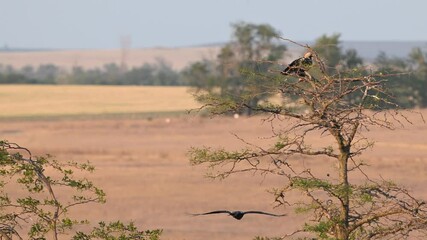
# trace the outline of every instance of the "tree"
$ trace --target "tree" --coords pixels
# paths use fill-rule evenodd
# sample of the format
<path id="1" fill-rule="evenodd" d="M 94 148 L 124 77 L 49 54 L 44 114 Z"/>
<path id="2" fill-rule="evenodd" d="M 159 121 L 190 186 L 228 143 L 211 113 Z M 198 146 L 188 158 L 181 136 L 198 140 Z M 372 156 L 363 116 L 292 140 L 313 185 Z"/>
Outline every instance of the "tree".
<path id="1" fill-rule="evenodd" d="M 414 48 L 409 55 L 409 58 L 410 70 L 414 72 L 415 81 L 414 92 L 415 98 L 418 97 L 419 99 L 419 104 L 416 104 L 420 107 L 426 107 L 427 105 L 427 92 L 425 91 L 420 91 L 420 89 L 426 89 L 427 87 L 427 54 L 423 52 L 420 48 Z"/>
<path id="2" fill-rule="evenodd" d="M 156 78 L 153 84 L 153 85 L 164 86 L 175 86 L 182 85 L 179 81 L 179 74 L 171 68 L 169 64 L 167 64 L 164 60 L 158 59 L 156 66 L 155 64 L 156 70 Z"/>
<path id="3" fill-rule="evenodd" d="M 124 78 L 123 84 L 138 85 L 153 85 L 154 80 L 155 76 L 155 69 L 152 65 L 148 64 L 144 64 L 143 66 L 139 67 L 135 67 L 133 68 L 129 71 L 125 73 Z"/>
<path id="4" fill-rule="evenodd" d="M 76 178 L 77 174 L 94 172 L 94 167 L 89 163 L 80 163 L 72 162 L 62 163 L 54 159 L 49 155 L 44 157 L 32 155 L 30 150 L 17 144 L 4 141 L 0 141 L 0 239 L 10 240 L 14 238 L 21 239 L 58 239 L 60 235 L 71 231 L 74 226 L 80 224 L 88 224 L 87 220 L 71 219 L 68 215 L 71 210 L 80 205 L 94 203 L 105 203 L 105 194 L 103 190 L 95 186 L 92 182 L 85 178 Z M 79 231 L 73 239 L 105 239 L 112 240 L 119 239 L 123 240 L 132 239 L 148 239 L 153 240 L 157 239 L 161 232 L 160 230 L 148 231 L 140 231 L 131 223 L 127 225 L 119 221 L 111 223 L 102 222 L 88 234 Z M 67 192 L 70 196 L 58 196 L 59 189 L 63 193 Z M 25 229 L 29 232 L 24 233 Z"/>
<path id="5" fill-rule="evenodd" d="M 427 70 L 427 65 L 423 65 L 423 60 L 416 49 L 413 50 L 408 59 L 398 58 L 396 57 L 390 58 L 383 52 L 380 53 L 375 60 L 374 64 L 378 67 L 377 74 L 386 74 L 402 72 L 411 72 L 411 74 L 399 75 L 392 76 L 388 79 L 387 86 L 390 90 L 390 94 L 395 98 L 395 102 L 401 106 L 406 108 L 421 107 L 426 106 L 427 104 L 425 91 L 420 91 L 420 89 L 425 89 L 427 81 L 423 77 L 423 71 Z"/>
<path id="6" fill-rule="evenodd" d="M 322 60 L 326 67 L 326 71 L 331 74 L 341 71 L 345 71 L 361 67 L 363 63 L 363 59 L 359 57 L 355 49 L 348 49 L 344 54 L 342 51 L 340 38 L 340 34 L 334 34 L 330 36 L 324 34 L 316 40 L 313 49 L 317 52 L 319 56 Z"/>
<path id="7" fill-rule="evenodd" d="M 363 61 L 361 57 L 359 57 L 356 50 L 354 49 L 349 49 L 344 53 L 343 58 L 343 63 L 346 69 L 350 69 L 359 68 L 363 65 Z"/>
<path id="8" fill-rule="evenodd" d="M 337 66 L 341 59 L 342 55 L 342 50 L 340 45 L 341 43 L 339 39 L 340 38 L 340 34 L 334 34 L 330 37 L 325 34 L 317 39 L 316 40 L 314 45 L 313 47 L 314 51 L 316 51 L 322 59 L 326 66 L 333 71 Z"/>
<path id="9" fill-rule="evenodd" d="M 384 84 L 388 78 L 401 74 L 368 74 L 352 77 L 333 75 L 326 71 L 325 64 L 314 49 L 306 46 L 305 50 L 314 53 L 316 75 L 303 77 L 284 77 L 258 74 L 258 78 L 263 76 L 263 83 L 270 86 L 270 94 L 282 93 L 284 102 L 278 104 L 267 100 L 252 106 L 242 99 L 229 100 L 230 98 L 206 94 L 202 97 L 208 101 L 201 109 L 209 110 L 213 115 L 220 115 L 231 110 L 249 109 L 258 114 L 263 114 L 264 120 L 270 122 L 275 141 L 267 147 L 242 140 L 247 146 L 241 150 L 215 149 L 210 147 L 192 148 L 189 152 L 190 161 L 193 165 L 206 164 L 210 170 L 209 175 L 213 178 L 224 178 L 230 175 L 252 171 L 261 174 L 273 174 L 283 177 L 285 184 L 280 188 L 271 190 L 278 206 L 292 206 L 297 213 L 311 214 L 312 218 L 310 223 L 306 223 L 296 232 L 285 235 L 285 237 L 297 236 L 302 233 L 322 239 L 405 239 L 414 231 L 427 236 L 427 207 L 424 201 L 416 199 L 405 189 L 389 181 L 371 179 L 364 171 L 364 164 L 358 157 L 374 144 L 363 136 L 362 131 L 377 126 L 392 130 L 397 125 L 402 124 L 408 120 L 396 107 L 387 93 Z M 328 173 L 332 173 L 337 177 L 331 178 L 325 173 L 316 173 L 298 163 L 301 158 L 329 158 L 336 162 L 338 167 L 329 169 Z M 306 198 L 297 202 L 289 202 L 285 196 L 294 192 L 304 193 Z M 350 181 L 349 176 L 357 173 L 366 176 L 365 182 L 358 184 Z M 310 140 L 314 137 L 322 137 L 324 142 L 333 142 L 316 148 Z M 255 89 L 246 95 L 255 96 L 259 91 Z M 299 99 L 295 102 L 288 102 L 290 99 Z M 383 109 L 389 105 L 393 110 Z"/>
<path id="10" fill-rule="evenodd" d="M 132 223 L 128 224 L 125 224 L 119 221 L 108 223 L 103 222 L 99 222 L 99 226 L 94 228 L 90 233 L 78 232 L 73 238 L 73 240 L 95 240 L 99 239 L 99 240 L 103 239 L 108 240 L 158 240 L 160 235 L 163 232 L 160 230 L 148 230 L 142 231 L 138 230 L 136 226 Z"/>
<path id="11" fill-rule="evenodd" d="M 61 72 L 60 68 L 58 66 L 51 64 L 44 64 L 39 66 L 35 74 L 35 79 L 38 79 L 38 82 L 41 83 L 47 84 L 51 84 L 55 83 L 56 79 L 59 75 L 60 77 Z"/>
<path id="12" fill-rule="evenodd" d="M 269 97 L 268 91 L 263 88 L 253 88 L 254 85 L 260 86 L 262 79 L 248 70 L 256 68 L 258 73 L 267 73 L 273 62 L 283 58 L 283 55 L 286 50 L 286 46 L 275 41 L 279 32 L 269 25 L 265 24 L 252 24 L 240 22 L 232 25 L 232 41 L 223 47 L 218 55 L 215 63 L 216 67 L 212 68 L 207 63 L 194 63 L 186 72 L 185 78 L 196 87 L 195 92 L 199 92 L 203 91 L 220 96 L 227 96 L 231 99 L 245 97 L 246 93 L 250 92 L 256 89 L 259 93 L 254 97 L 248 99 L 248 104 L 254 106 L 260 101 Z M 205 99 L 196 99 L 202 103 Z M 246 109 L 249 114 L 251 109 Z M 197 74 L 191 77 L 191 73 Z M 205 75 L 200 76 L 201 72 Z"/>
<path id="13" fill-rule="evenodd" d="M 181 82 L 185 85 L 189 85 L 198 89 L 203 89 L 208 92 L 212 92 L 217 84 L 217 77 L 213 74 L 215 66 L 212 61 L 205 60 L 203 61 L 195 62 L 184 69 L 181 73 Z"/>
<path id="14" fill-rule="evenodd" d="M 421 79 L 427 79 L 427 54 L 423 53 L 423 50 L 422 52 L 421 48 L 414 48 L 409 55 L 409 62 L 411 65 L 411 70 L 415 70 L 416 72 L 417 77 Z"/>

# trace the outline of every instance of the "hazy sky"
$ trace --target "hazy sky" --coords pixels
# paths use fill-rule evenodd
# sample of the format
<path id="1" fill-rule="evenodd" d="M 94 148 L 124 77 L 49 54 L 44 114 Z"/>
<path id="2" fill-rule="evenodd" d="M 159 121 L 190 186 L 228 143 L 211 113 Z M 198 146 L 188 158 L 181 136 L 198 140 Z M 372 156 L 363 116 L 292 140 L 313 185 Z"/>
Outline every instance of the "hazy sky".
<path id="1" fill-rule="evenodd" d="M 255 23 L 267 23 L 280 30 L 284 37 L 300 41 L 313 40 L 323 34 L 341 33 L 344 40 L 427 41 L 427 0 L 257 0 L 89 0 L 0 0 L 0 47 L 7 46 L 11 48 L 119 48 L 121 37 L 128 36 L 131 40 L 131 46 L 136 48 L 147 47 L 169 47 L 198 45 L 228 41 L 231 35 L 230 24 L 239 21 Z"/>

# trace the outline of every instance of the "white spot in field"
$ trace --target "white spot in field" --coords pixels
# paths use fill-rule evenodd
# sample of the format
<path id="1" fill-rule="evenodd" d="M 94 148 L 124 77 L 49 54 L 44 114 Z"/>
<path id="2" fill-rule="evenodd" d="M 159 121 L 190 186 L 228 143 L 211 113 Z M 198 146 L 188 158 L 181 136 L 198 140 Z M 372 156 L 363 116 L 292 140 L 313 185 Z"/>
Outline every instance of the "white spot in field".
<path id="1" fill-rule="evenodd" d="M 236 113 L 233 115 L 234 119 L 238 119 L 239 118 L 239 114 Z"/>
<path id="2" fill-rule="evenodd" d="M 170 118 L 166 118 L 165 121 L 168 125 L 171 121 L 171 119 Z"/>

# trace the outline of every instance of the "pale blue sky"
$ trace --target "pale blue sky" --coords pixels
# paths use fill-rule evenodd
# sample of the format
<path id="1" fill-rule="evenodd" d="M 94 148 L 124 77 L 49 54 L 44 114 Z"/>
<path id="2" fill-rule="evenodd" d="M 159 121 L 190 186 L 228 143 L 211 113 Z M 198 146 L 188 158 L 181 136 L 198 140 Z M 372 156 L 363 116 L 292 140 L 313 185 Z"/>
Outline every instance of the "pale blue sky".
<path id="1" fill-rule="evenodd" d="M 300 41 L 311 41 L 323 34 L 342 33 L 342 40 L 371 41 L 427 41 L 427 0 L 311 0 L 188 0 L 23 0 L 0 0 L 0 47 L 7 46 L 14 48 L 119 48 L 121 36 L 131 36 L 131 47 L 173 47 L 199 45 L 229 41 L 231 35 L 230 24 L 239 21 L 258 23 L 267 23 L 281 31 L 284 37 Z"/>

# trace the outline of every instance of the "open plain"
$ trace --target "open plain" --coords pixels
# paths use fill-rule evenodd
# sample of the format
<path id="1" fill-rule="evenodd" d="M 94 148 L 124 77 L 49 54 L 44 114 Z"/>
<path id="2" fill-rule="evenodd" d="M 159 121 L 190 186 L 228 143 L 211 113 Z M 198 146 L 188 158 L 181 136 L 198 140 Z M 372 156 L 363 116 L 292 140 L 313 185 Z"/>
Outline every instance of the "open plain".
<path id="1" fill-rule="evenodd" d="M 96 166 L 96 171 L 89 177 L 107 192 L 107 204 L 92 204 L 75 208 L 71 214 L 92 221 L 92 225 L 101 220 L 111 220 L 134 221 L 136 225 L 142 229 L 164 229 L 162 239 L 180 240 L 213 239 L 251 239 L 255 236 L 280 236 L 291 232 L 301 226 L 308 216 L 294 214 L 291 208 L 274 208 L 274 197 L 266 191 L 274 187 L 280 187 L 284 180 L 275 176 L 261 176 L 257 174 L 248 173 L 231 176 L 223 180 L 213 180 L 205 177 L 206 170 L 205 166 L 190 166 L 187 151 L 193 146 L 223 146 L 229 149 L 238 149 L 244 145 L 234 134 L 250 142 L 261 146 L 271 141 L 271 125 L 262 122 L 262 116 L 233 118 L 222 117 L 206 118 L 195 115 L 179 115 L 148 117 L 141 115 L 134 117 L 125 114 L 112 117 L 105 117 L 25 118 L 4 117 L 0 122 L 0 138 L 17 143 L 30 149 L 36 155 L 52 154 L 59 161 L 73 160 L 81 162 L 90 161 Z M 406 113 L 413 123 L 392 131 L 375 127 L 362 134 L 377 143 L 361 157 L 370 165 L 365 171 L 373 178 L 377 179 L 381 178 L 390 179 L 409 188 L 415 196 L 427 199 L 427 126 L 418 113 Z M 225 215 L 199 216 L 195 217 L 188 214 L 214 210 L 218 209 L 243 210 L 259 210 L 289 215 L 280 218 L 276 218 L 259 215 L 249 215 L 239 221 Z M 301 158 L 293 163 L 308 168 L 326 178 L 327 174 L 333 172 L 335 162 L 324 158 L 312 159 Z M 320 144 L 328 141 L 327 137 L 312 138 L 313 144 Z M 300 198 L 304 196 L 289 196 L 289 200 Z M 32 105 L 32 109 L 48 107 Z M 356 174 L 352 179 L 358 181 L 360 176 Z M 419 110 L 426 117 L 427 111 Z"/>
<path id="2" fill-rule="evenodd" d="M 159 61 L 163 61 L 170 65 L 174 70 L 180 70 L 187 66 L 191 63 L 197 61 L 204 59 L 214 59 L 219 51 L 220 47 L 215 46 L 205 47 L 169 48 L 124 49 L 70 50 L 50 50 L 13 52 L 0 52 L 0 64 L 13 66 L 15 68 L 21 68 L 27 66 L 37 67 L 40 65 L 53 64 L 65 70 L 70 70 L 74 67 L 81 67 L 86 69 L 101 68 L 106 64 L 114 63 L 119 65 L 124 64 L 129 67 L 140 66 L 144 64 L 155 64 Z"/>

